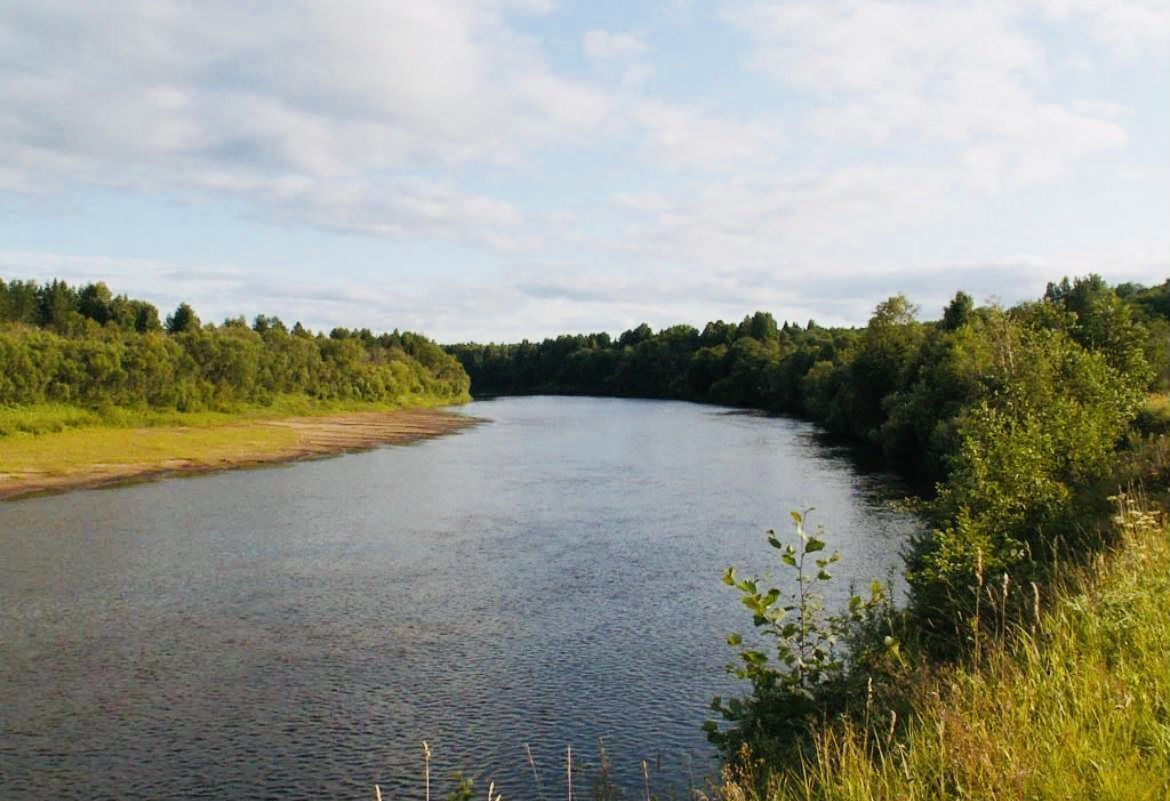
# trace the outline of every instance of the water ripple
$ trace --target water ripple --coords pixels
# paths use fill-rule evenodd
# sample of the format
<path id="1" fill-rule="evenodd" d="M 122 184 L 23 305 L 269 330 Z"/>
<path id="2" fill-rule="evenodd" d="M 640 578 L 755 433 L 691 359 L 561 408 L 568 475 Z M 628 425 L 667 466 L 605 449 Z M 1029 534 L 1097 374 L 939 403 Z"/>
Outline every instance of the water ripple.
<path id="1" fill-rule="evenodd" d="M 495 421 L 457 437 L 297 465 L 35 499 L 0 506 L 0 657 L 0 797 L 17 801 L 46 798 L 364 799 L 375 781 L 396 799 L 422 798 L 422 740 L 430 741 L 435 795 L 452 787 L 451 773 L 461 769 L 515 797 L 559 796 L 569 743 L 585 784 L 603 743 L 618 782 L 640 788 L 643 759 L 656 787 L 697 782 L 715 765 L 700 730 L 711 696 L 736 690 L 722 670 L 729 657 L 722 635 L 746 621 L 718 576 L 729 562 L 758 571 L 767 567 L 763 530 L 784 524 L 789 509 L 814 506 L 843 556 L 843 579 L 883 577 L 913 524 L 881 502 L 896 488 L 887 477 L 860 475 L 842 456 L 819 449 L 805 424 L 678 403 L 530 398 L 477 403 L 468 411 Z"/>

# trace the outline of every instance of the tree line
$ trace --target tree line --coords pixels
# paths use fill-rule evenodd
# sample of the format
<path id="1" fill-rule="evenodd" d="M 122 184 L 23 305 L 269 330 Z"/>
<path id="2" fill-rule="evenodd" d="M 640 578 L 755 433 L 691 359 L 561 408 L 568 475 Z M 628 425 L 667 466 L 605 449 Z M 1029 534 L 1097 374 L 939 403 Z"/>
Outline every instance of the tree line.
<path id="1" fill-rule="evenodd" d="M 74 287 L 62 281 L 0 280 L 0 404 L 14 406 L 52 402 L 94 407 L 115 406 L 187 411 L 228 410 L 244 405 L 268 405 L 281 395 L 300 395 L 323 401 L 358 401 L 410 405 L 426 402 L 458 402 L 468 398 L 469 378 L 457 360 L 432 341 L 419 334 L 396 331 L 376 335 L 369 330 L 334 329 L 328 334 L 310 332 L 298 322 L 290 329 L 277 317 L 258 315 L 250 326 L 242 317 L 204 325 L 192 307 L 183 302 L 163 320 L 153 304 L 113 294 L 103 282 Z"/>
<path id="2" fill-rule="evenodd" d="M 477 393 L 507 394 L 558 393 L 684 399 L 796 414 L 816 421 L 829 431 L 876 448 L 891 467 L 934 488 L 923 507 L 931 530 L 909 546 L 907 562 L 913 624 L 940 654 L 962 648 L 955 624 L 967 613 L 975 574 L 1009 574 L 1019 587 L 1041 578 L 1059 548 L 1099 547 L 1101 534 L 1091 523 L 1104 510 L 1109 487 L 1115 490 L 1144 435 L 1162 433 L 1166 422 L 1140 416 L 1148 392 L 1170 382 L 1170 282 L 1150 289 L 1132 284 L 1110 286 L 1098 275 L 1051 283 L 1041 298 L 1009 308 L 978 304 L 959 291 L 936 321 L 921 321 L 916 307 L 901 294 L 880 303 L 864 328 L 833 328 L 776 321 L 770 313 L 756 312 L 738 323 L 710 322 L 702 330 L 683 324 L 654 331 L 644 324 L 613 339 L 608 334 L 566 335 L 538 343 L 453 345 L 448 348 L 463 364 Z"/>

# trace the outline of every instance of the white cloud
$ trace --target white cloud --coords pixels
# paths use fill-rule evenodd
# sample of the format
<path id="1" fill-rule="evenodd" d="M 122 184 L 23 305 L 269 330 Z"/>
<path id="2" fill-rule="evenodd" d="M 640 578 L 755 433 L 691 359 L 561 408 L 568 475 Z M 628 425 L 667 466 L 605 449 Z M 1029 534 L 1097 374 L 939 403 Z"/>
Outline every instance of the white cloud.
<path id="1" fill-rule="evenodd" d="M 1111 114 L 1042 97 L 1041 92 L 1047 67 L 1047 50 L 1023 27 L 1019 9 L 1013 4 L 940 2 L 845 2 L 750 3 L 733 5 L 727 15 L 756 45 L 748 63 L 813 96 L 819 105 L 808 118 L 809 129 L 821 138 L 863 142 L 920 163 L 932 158 L 946 159 L 954 168 L 969 169 L 973 185 L 988 188 L 1017 180 L 1025 182 L 1054 178 L 1080 158 L 1123 146 L 1127 135 Z"/>
<path id="2" fill-rule="evenodd" d="M 968 249 L 958 233 L 964 213 L 990 227 L 1039 196 L 1038 184 L 1066 181 L 1069 225 L 1088 226 L 1089 208 L 1114 215 L 1091 242 L 1161 236 L 1119 194 L 1115 209 L 1085 199 L 1078 180 L 1095 168 L 1095 187 L 1126 179 L 1125 192 L 1165 205 L 1166 194 L 1149 178 L 1157 162 L 1138 147 L 1118 158 L 1131 137 L 1141 145 L 1147 109 L 1125 108 L 1101 75 L 1133 75 L 1148 63 L 1164 66 L 1170 12 L 1164 0 L 989 0 L 804 0 L 728 3 L 724 14 L 746 44 L 744 52 L 707 53 L 706 10 L 686 4 L 675 42 L 656 36 L 653 48 L 631 31 L 573 29 L 572 11 L 558 11 L 544 40 L 532 15 L 554 13 L 550 1 L 354 0 L 341 7 L 296 0 L 264 10 L 227 0 L 111 0 L 107 2 L 8 0 L 0 36 L 0 191 L 48 205 L 86 197 L 78 188 L 96 186 L 216 205 L 293 228 L 310 226 L 413 243 L 421 238 L 464 245 L 481 271 L 472 277 L 446 264 L 447 278 L 345 290 L 341 273 L 320 284 L 261 264 L 179 270 L 157 243 L 158 263 L 0 252 L 0 267 L 24 275 L 125 279 L 126 291 L 194 301 L 209 316 L 265 311 L 319 325 L 412 326 L 445 338 L 530 336 L 563 330 L 734 317 L 763 306 L 785 316 L 859 323 L 890 292 L 923 288 L 927 307 L 967 276 L 992 276 L 1001 287 L 1095 268 L 1120 281 L 1132 260 L 1037 254 L 966 263 L 942 260 Z M 675 58 L 693 55 L 712 67 L 707 96 L 693 91 Z M 1133 276 L 1168 270 L 1162 258 L 1149 260 Z M 914 255 L 907 270 L 892 270 L 893 253 Z M 1060 242 L 1059 222 L 1034 238 Z M 588 60 L 585 78 L 564 70 L 580 69 L 577 46 Z M 991 235 L 979 255 L 996 256 Z M 389 245 L 387 264 L 405 252 Z"/>
<path id="3" fill-rule="evenodd" d="M 313 330 L 328 331 L 336 326 L 377 330 L 411 329 L 454 342 L 476 322 L 476 307 L 485 307 L 495 314 L 502 314 L 520 298 L 520 293 L 491 285 L 455 285 L 435 279 L 405 282 L 393 280 L 365 281 L 358 285 L 334 280 L 329 276 L 312 278 L 271 268 L 263 270 L 235 265 L 179 264 L 156 260 L 84 256 L 45 252 L 0 251 L 0 274 L 43 280 L 59 278 L 78 284 L 102 280 L 114 291 L 153 302 L 164 316 L 182 302 L 189 302 L 205 322 L 216 322 L 241 315 L 250 320 L 257 314 L 276 315 L 290 325 L 297 320 Z"/>
<path id="4" fill-rule="evenodd" d="M 645 100 L 634 105 L 630 110 L 630 116 L 643 130 L 642 154 L 644 159 L 672 168 L 690 168 L 709 169 L 747 162 L 765 165 L 775 160 L 776 153 L 785 140 L 778 122 L 761 120 L 737 120 L 711 115 L 698 108 Z"/>
<path id="5" fill-rule="evenodd" d="M 512 225 L 516 212 L 510 204 L 453 190 L 418 192 L 420 176 L 486 162 L 508 163 L 545 143 L 567 143 L 595 132 L 609 114 L 609 98 L 587 84 L 557 76 L 544 62 L 536 45 L 506 25 L 500 5 L 441 0 L 423 3 L 350 2 L 342 9 L 309 2 L 290 2 L 267 14 L 226 0 L 196 5 L 112 0 L 98 9 L 87 3 L 10 3 L 0 35 L 0 108 L 0 186 L 12 191 L 53 192 L 77 183 L 158 191 L 243 191 L 263 213 L 329 227 L 386 233 L 435 227 L 427 221 L 446 220 L 441 227 L 475 230 L 485 223 Z M 344 221 L 362 200 L 369 201 L 352 224 Z M 374 175 L 391 177 L 373 189 Z"/>
<path id="6" fill-rule="evenodd" d="M 638 62 L 630 65 L 623 71 L 621 81 L 623 86 L 629 88 L 636 88 L 641 86 L 657 75 L 657 70 L 653 67 L 644 63 Z"/>
<path id="7" fill-rule="evenodd" d="M 617 193 L 610 198 L 610 202 L 618 209 L 642 212 L 660 212 L 671 208 L 672 204 L 671 200 L 663 195 L 652 193 Z"/>
<path id="8" fill-rule="evenodd" d="M 879 302 L 901 291 L 922 307 L 923 319 L 934 319 L 959 288 L 983 301 L 994 295 L 1007 305 L 1039 297 L 1048 281 L 1100 271 L 1114 282 L 1131 280 L 1151 285 L 1162 283 L 1170 273 L 1168 249 L 1123 242 L 1105 249 L 1044 255 L 1019 253 L 981 260 L 932 261 L 896 271 L 853 264 L 848 269 L 776 259 L 748 268 L 713 264 L 700 271 L 679 271 L 677 262 L 661 263 L 635 271 L 600 267 L 587 261 L 537 262 L 478 279 L 455 282 L 416 274 L 408 283 L 390 277 L 355 284 L 250 266 L 170 263 L 166 261 L 70 255 L 50 252 L 0 251 L 0 275 L 77 283 L 103 280 L 114 290 L 154 302 L 164 315 L 182 301 L 191 303 L 205 321 L 265 313 L 325 331 L 337 326 L 390 330 L 394 327 L 422 331 L 443 341 L 515 341 L 569 332 L 608 331 L 615 334 L 646 321 L 655 329 L 679 323 L 701 326 L 712 319 L 738 320 L 756 310 L 772 311 L 778 319 L 803 322 L 813 317 L 822 324 L 863 324 Z"/>
<path id="9" fill-rule="evenodd" d="M 1170 41 L 1170 5 L 1163 0 L 1032 0 L 1036 8 L 1050 20 L 1078 24 L 1094 39 L 1124 56 L 1131 57 L 1151 53 L 1165 55 L 1166 42 Z"/>
<path id="10" fill-rule="evenodd" d="M 829 171 L 809 170 L 797 173 L 771 172 L 712 184 L 693 197 L 676 199 L 615 197 L 630 215 L 644 211 L 624 233 L 625 247 L 638 258 L 697 263 L 712 267 L 734 266 L 749 269 L 771 269 L 801 280 L 814 264 L 819 273 L 831 268 L 832 260 L 843 251 L 861 246 L 869 237 L 901 226 L 921 224 L 938 217 L 945 207 L 948 179 L 927 168 L 907 166 L 854 166 Z M 859 269 L 855 262 L 848 269 Z"/>
<path id="11" fill-rule="evenodd" d="M 1043 51 L 1026 36 L 1012 29 L 994 3 L 973 5 L 953 2 L 843 2 L 748 3 L 732 6 L 727 17 L 756 41 L 758 47 L 751 62 L 788 82 L 819 92 L 842 90 L 876 92 L 892 86 L 922 92 L 939 80 L 960 82 L 979 75 L 1003 75 L 1034 67 L 1043 62 Z"/>
<path id="12" fill-rule="evenodd" d="M 582 39 L 582 48 L 586 56 L 593 60 L 603 62 L 630 60 L 645 53 L 647 48 L 643 41 L 630 33 L 622 32 L 613 33 L 608 31 L 598 29 L 586 32 Z"/>
<path id="13" fill-rule="evenodd" d="M 0 189 L 51 195 L 81 184 L 209 198 L 218 194 L 244 199 L 263 218 L 390 237 L 424 236 L 517 249 L 535 247 L 515 203 L 459 187 L 458 172 L 485 164 L 511 165 L 545 145 L 571 149 L 634 125 L 648 160 L 671 169 L 710 169 L 756 160 L 768 162 L 782 138 L 775 122 L 721 118 L 702 110 L 643 97 L 635 91 L 653 74 L 653 67 L 632 59 L 646 52 L 645 43 L 628 33 L 593 30 L 584 36 L 584 48 L 595 58 L 620 64 L 620 88 L 608 93 L 597 85 L 557 74 L 543 59 L 539 45 L 507 25 L 503 4 L 437 0 L 425 4 L 354 0 L 344 10 L 299 0 L 262 16 L 244 5 L 218 0 L 198 5 L 112 0 L 100 10 L 78 0 L 56 4 L 14 3 L 0 35 L 0 108 Z"/>
<path id="14" fill-rule="evenodd" d="M 632 34 L 624 32 L 613 32 L 597 29 L 586 32 L 582 38 L 582 51 L 592 63 L 595 70 L 598 74 L 608 77 L 620 76 L 620 86 L 626 89 L 637 89 L 657 75 L 657 70 L 643 59 L 648 53 L 648 48 L 643 40 Z"/>
<path id="15" fill-rule="evenodd" d="M 456 242 L 475 242 L 504 245 L 508 240 L 508 231 L 517 227 L 521 220 L 520 213 L 511 203 L 493 198 L 461 192 L 449 183 L 422 179 L 402 179 L 374 183 L 363 178 L 350 181 L 290 186 L 281 194 L 279 206 L 282 215 L 295 221 L 313 223 L 330 229 L 393 237 L 418 236 L 430 237 Z"/>

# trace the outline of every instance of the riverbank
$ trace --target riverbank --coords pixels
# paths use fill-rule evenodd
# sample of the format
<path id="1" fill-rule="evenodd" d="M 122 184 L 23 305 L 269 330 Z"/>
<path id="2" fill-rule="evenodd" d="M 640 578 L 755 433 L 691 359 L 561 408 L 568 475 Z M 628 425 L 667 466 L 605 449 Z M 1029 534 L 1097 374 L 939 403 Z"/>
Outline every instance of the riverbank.
<path id="1" fill-rule="evenodd" d="M 131 428 L 90 427 L 33 435 L 0 437 L 0 499 L 94 487 L 173 475 L 194 474 L 294 461 L 447 435 L 482 422 L 477 418 L 437 409 L 403 409 L 276 417 L 201 425 L 174 425 Z"/>
<path id="2" fill-rule="evenodd" d="M 905 690 L 906 705 L 897 717 L 876 702 L 864 721 L 831 722 L 816 729 L 804 760 L 773 773 L 729 774 L 717 798 L 750 801 L 911 801 L 958 798 L 1062 800 L 1067 799 L 1164 799 L 1170 796 L 1170 653 L 1165 646 L 1165 633 L 1170 626 L 1170 534 L 1162 517 L 1123 499 L 1118 517 L 1120 543 L 1085 567 L 1069 569 L 1055 590 L 1037 592 L 1027 625 L 1012 625 L 962 665 L 939 667 L 919 675 Z M 993 606 L 998 587 L 987 596 Z"/>

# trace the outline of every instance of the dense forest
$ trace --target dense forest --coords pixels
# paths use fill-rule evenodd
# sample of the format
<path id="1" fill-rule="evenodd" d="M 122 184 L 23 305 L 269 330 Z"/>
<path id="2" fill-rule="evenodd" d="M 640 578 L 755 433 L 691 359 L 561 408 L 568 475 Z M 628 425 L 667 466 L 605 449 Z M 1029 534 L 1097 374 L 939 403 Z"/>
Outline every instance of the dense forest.
<path id="1" fill-rule="evenodd" d="M 907 547 L 908 607 L 897 611 L 877 596 L 856 599 L 847 619 L 837 619 L 829 631 L 789 623 L 779 627 L 781 598 L 729 575 L 759 625 L 776 637 L 783 664 L 770 668 L 765 653 L 744 647 L 739 675 L 754 684 L 751 698 L 716 707 L 731 726 L 710 731 L 730 760 L 747 744 L 757 754 L 784 751 L 808 722 L 906 684 L 905 665 L 961 658 L 980 640 L 980 589 L 990 575 L 1003 583 L 1001 631 L 1014 614 L 1025 617 L 1058 564 L 1097 552 L 1111 542 L 1109 497 L 1125 486 L 1165 487 L 1170 474 L 1165 442 L 1170 416 L 1163 392 L 1170 381 L 1170 281 L 1153 289 L 1131 284 L 1112 286 L 1096 275 L 1050 284 L 1042 298 L 1010 308 L 977 304 L 960 291 L 935 321 L 920 321 L 917 308 L 901 294 L 879 304 L 865 328 L 831 328 L 777 321 L 760 311 L 738 323 L 710 322 L 701 330 L 682 324 L 655 332 L 644 324 L 613 339 L 604 332 L 505 345 L 460 344 L 448 347 L 469 372 L 476 393 L 560 393 L 684 399 L 802 415 L 834 433 L 876 449 L 890 466 L 931 488 L 917 504 L 930 529 Z M 834 641 L 853 639 L 849 661 L 827 656 Z M 795 565 L 799 554 L 785 550 L 784 564 Z M 885 652 L 897 642 L 897 661 Z"/>
<path id="2" fill-rule="evenodd" d="M 1138 408 L 1145 392 L 1170 383 L 1170 283 L 1150 289 L 1127 283 L 1113 288 L 1096 276 L 1050 284 L 1042 299 L 1008 309 L 976 306 L 969 295 L 959 291 L 936 322 L 918 321 L 918 309 L 902 294 L 880 304 L 865 328 L 825 328 L 813 322 L 778 324 L 771 313 L 757 312 L 738 323 L 710 322 L 701 330 L 681 324 L 654 332 L 646 323 L 613 339 L 608 333 L 565 335 L 538 343 L 450 345 L 447 350 L 457 356 L 470 376 L 475 395 L 570 394 L 689 400 L 794 414 L 813 419 L 829 431 L 879 448 L 889 464 L 902 472 L 934 482 L 946 479 L 968 412 L 982 404 L 1003 404 L 1008 390 L 1031 393 L 1024 399 L 1036 407 L 1064 396 L 1080 405 L 1104 400 L 1093 393 L 1121 393 L 1114 398 L 1123 417 Z"/>
<path id="3" fill-rule="evenodd" d="M 310 332 L 298 323 L 290 329 L 277 317 L 257 316 L 250 326 L 242 317 L 204 325 L 189 304 L 182 303 L 163 321 L 152 304 L 112 293 L 102 282 L 75 288 L 62 282 L 0 281 L 0 405 L 16 406 L 43 403 L 64 403 L 94 408 L 108 406 L 190 411 L 228 411 L 243 405 L 268 405 L 280 396 L 301 395 L 320 401 L 355 401 L 408 405 L 466 400 L 470 381 L 458 362 L 428 338 L 409 332 L 374 334 L 368 330 L 335 329 L 328 334 Z"/>

